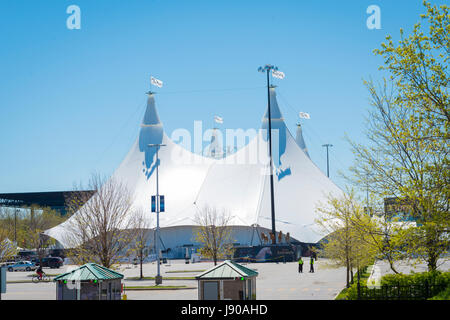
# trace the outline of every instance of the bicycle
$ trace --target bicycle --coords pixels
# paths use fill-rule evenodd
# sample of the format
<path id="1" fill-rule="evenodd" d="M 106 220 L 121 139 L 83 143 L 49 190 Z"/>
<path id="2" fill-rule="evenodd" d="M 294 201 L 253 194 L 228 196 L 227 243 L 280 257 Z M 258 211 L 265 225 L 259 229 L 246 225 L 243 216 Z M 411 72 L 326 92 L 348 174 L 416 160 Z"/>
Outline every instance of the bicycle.
<path id="1" fill-rule="evenodd" d="M 45 273 L 42 275 L 42 279 L 39 275 L 35 274 L 33 275 L 32 280 L 33 283 L 44 282 L 48 282 L 50 281 L 50 277 L 46 274 Z"/>

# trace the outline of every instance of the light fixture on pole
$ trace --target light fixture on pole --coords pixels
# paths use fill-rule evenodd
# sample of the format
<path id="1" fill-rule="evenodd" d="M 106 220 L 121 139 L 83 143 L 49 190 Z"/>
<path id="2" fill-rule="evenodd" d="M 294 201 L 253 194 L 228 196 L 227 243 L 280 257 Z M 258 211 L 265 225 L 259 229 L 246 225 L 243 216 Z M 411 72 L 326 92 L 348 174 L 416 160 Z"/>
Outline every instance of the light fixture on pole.
<path id="1" fill-rule="evenodd" d="M 275 228 L 275 214 L 274 191 L 273 174 L 272 151 L 272 147 L 271 124 L 271 117 L 270 94 L 270 79 L 269 75 L 272 70 L 278 71 L 278 67 L 268 64 L 263 67 L 259 67 L 257 71 L 267 74 L 267 83 L 268 105 L 268 124 L 269 146 L 269 151 L 270 173 L 270 180 L 271 202 L 271 208 L 272 230 L 273 237 L 271 242 L 276 245 Z"/>
<path id="2" fill-rule="evenodd" d="M 159 184 L 159 151 L 160 147 L 165 146 L 167 145 L 163 144 L 148 144 L 148 147 L 155 147 L 156 149 L 156 213 L 157 217 L 156 236 L 155 246 L 157 258 L 157 274 L 155 278 L 155 284 L 158 285 L 162 283 L 162 277 L 160 274 L 160 266 L 159 243 L 160 239 L 159 228 L 159 219 L 160 207 Z"/>
<path id="3" fill-rule="evenodd" d="M 334 145 L 330 144 L 325 144 L 323 145 L 322 146 L 322 147 L 326 147 L 327 151 L 327 177 L 329 177 L 329 147 L 331 147 Z"/>

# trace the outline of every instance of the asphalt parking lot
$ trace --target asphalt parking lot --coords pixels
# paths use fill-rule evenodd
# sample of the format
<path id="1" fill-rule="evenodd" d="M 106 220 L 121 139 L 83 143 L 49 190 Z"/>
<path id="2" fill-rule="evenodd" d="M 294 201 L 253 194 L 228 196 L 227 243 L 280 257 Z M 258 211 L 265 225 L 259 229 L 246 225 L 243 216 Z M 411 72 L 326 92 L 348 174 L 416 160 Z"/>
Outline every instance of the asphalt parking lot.
<path id="1" fill-rule="evenodd" d="M 328 268 L 326 259 L 319 259 L 315 264 L 315 273 L 309 273 L 308 259 L 305 259 L 304 273 L 298 274 L 298 266 L 297 262 L 283 263 L 250 263 L 244 265 L 259 272 L 256 284 L 256 294 L 258 300 L 332 300 L 345 287 L 345 268 Z M 154 280 L 131 280 L 126 278 L 139 276 L 139 266 L 127 264 L 121 265 L 118 269 L 125 277 L 124 283 L 127 296 L 129 300 L 198 300 L 197 280 L 167 280 L 167 277 L 192 277 L 213 266 L 213 262 L 205 262 L 185 264 L 183 260 L 173 260 L 161 265 L 162 285 L 185 286 L 189 289 L 167 290 L 126 290 L 127 286 L 147 286 L 154 285 Z M 2 295 L 2 299 L 9 300 L 56 300 L 56 286 L 54 282 L 44 283 L 31 283 L 31 276 L 35 272 L 7 272 L 7 293 Z M 422 264 L 415 267 L 405 263 L 399 265 L 400 271 L 407 272 L 413 270 L 417 272 L 425 271 L 427 267 Z M 64 273 L 75 266 L 65 266 L 59 269 L 44 268 L 44 272 L 50 275 Z M 144 267 L 144 276 L 154 276 L 156 272 L 156 263 L 146 263 Z M 383 262 L 377 264 L 385 275 L 390 272 L 387 264 Z M 448 271 L 450 267 L 450 262 L 444 262 L 439 269 Z"/>

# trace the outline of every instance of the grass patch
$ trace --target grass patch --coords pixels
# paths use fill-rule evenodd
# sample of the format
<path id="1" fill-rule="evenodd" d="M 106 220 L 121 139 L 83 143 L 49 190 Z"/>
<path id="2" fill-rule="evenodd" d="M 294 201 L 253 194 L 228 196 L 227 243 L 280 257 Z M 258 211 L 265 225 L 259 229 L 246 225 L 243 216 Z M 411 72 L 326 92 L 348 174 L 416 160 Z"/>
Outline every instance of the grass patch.
<path id="1" fill-rule="evenodd" d="M 175 271 L 166 271 L 166 273 L 190 273 L 203 272 L 207 270 L 177 270 L 179 271 L 173 270 Z"/>
<path id="2" fill-rule="evenodd" d="M 353 278 L 353 283 L 350 283 L 350 287 L 349 288 L 345 288 L 336 296 L 335 300 L 351 300 L 349 297 L 353 295 L 355 290 L 357 290 L 357 287 L 356 289 L 358 279 L 357 278 L 357 273 L 356 273 Z M 361 286 L 365 286 L 370 275 L 369 269 L 370 268 L 366 267 L 361 270 L 360 279 L 360 284 Z"/>
<path id="3" fill-rule="evenodd" d="M 187 289 L 194 289 L 197 287 L 189 287 L 184 285 L 180 286 L 168 286 L 154 285 L 152 286 L 125 286 L 124 289 L 125 293 L 128 290 L 168 290 Z"/>
<path id="4" fill-rule="evenodd" d="M 433 297 L 427 300 L 450 300 L 450 286 L 446 286 L 448 287 L 443 291 L 440 292 L 440 293 Z"/>
<path id="5" fill-rule="evenodd" d="M 164 280 L 196 280 L 195 277 L 163 277 Z M 155 277 L 143 277 L 142 279 L 139 277 L 127 277 L 129 278 L 125 278 L 125 280 L 138 280 L 136 281 L 143 280 L 155 280 Z"/>

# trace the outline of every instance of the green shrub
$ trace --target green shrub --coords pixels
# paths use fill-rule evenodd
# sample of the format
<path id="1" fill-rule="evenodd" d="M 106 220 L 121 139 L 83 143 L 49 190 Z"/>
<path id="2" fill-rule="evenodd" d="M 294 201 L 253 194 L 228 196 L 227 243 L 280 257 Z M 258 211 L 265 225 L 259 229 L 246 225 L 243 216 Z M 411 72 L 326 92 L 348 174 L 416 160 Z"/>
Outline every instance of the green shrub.
<path id="1" fill-rule="evenodd" d="M 357 272 L 354 276 L 354 280 L 353 284 L 351 284 L 349 288 L 347 288 L 343 289 L 335 299 L 338 300 L 357 300 L 357 289 L 358 275 Z M 368 273 L 368 266 L 365 267 L 361 269 L 360 280 L 360 285 L 362 286 L 366 286 L 368 277 L 370 276 L 370 273 Z"/>
<path id="2" fill-rule="evenodd" d="M 427 282 L 430 287 L 434 285 L 441 286 L 445 288 L 444 290 L 437 292 L 435 291 L 441 289 L 434 287 L 432 291 L 427 292 L 435 295 L 430 299 L 435 300 L 450 300 L 450 272 L 432 271 L 434 272 L 415 273 L 404 275 L 406 274 L 391 274 L 383 276 L 381 280 L 381 286 L 391 287 L 402 286 L 424 286 Z M 343 290 L 341 292 L 336 299 L 339 300 L 358 300 L 357 280 L 355 278 L 355 282 L 350 287 Z M 372 299 L 386 299 L 383 295 L 383 290 L 375 290 L 370 293 L 373 294 Z M 365 273 L 361 273 L 361 277 L 360 281 L 361 287 L 365 287 L 367 283 L 368 274 L 364 272 Z"/>
<path id="3" fill-rule="evenodd" d="M 415 273 L 404 275 L 406 274 L 389 274 L 382 277 L 381 281 L 381 285 L 391 286 L 402 285 L 400 286 L 415 285 L 424 285 L 427 281 L 429 285 L 430 284 L 438 285 L 442 285 L 446 286 L 450 284 L 450 272 L 432 271 L 434 272 Z"/>
<path id="4" fill-rule="evenodd" d="M 427 300 L 450 300 L 450 286 L 446 286 L 448 287 L 443 291 L 440 292 L 440 293 L 429 299 Z"/>

